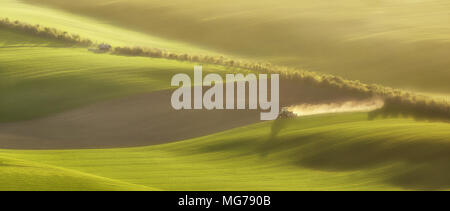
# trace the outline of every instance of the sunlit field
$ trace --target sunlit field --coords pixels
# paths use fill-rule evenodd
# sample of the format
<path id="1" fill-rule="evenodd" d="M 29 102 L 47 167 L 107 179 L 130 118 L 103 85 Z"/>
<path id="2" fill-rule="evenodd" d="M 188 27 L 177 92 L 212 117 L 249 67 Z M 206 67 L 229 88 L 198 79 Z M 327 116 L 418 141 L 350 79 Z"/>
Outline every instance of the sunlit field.
<path id="1" fill-rule="evenodd" d="M 114 191 L 215 190 L 253 191 L 288 190 L 450 190 L 450 106 L 448 98 L 450 92 L 448 62 L 450 33 L 449 16 L 450 3 L 440 0 L 319 1 L 193 0 L 146 1 L 142 0 L 0 0 L 0 190 L 110 190 Z M 172 77 L 180 72 L 192 77 L 194 66 L 202 65 L 205 74 L 216 73 L 223 77 L 226 73 L 280 73 L 280 110 L 292 112 L 292 116 L 264 122 L 259 119 L 259 110 L 176 110 L 171 107 Z M 111 45 L 109 50 L 101 50 L 102 44 Z"/>
<path id="2" fill-rule="evenodd" d="M 105 184 L 112 183 L 113 187 L 132 183 L 127 188 L 139 188 L 143 190 L 154 188 L 162 190 L 406 190 L 429 189 L 448 189 L 450 185 L 448 178 L 450 172 L 447 164 L 449 160 L 449 125 L 445 123 L 422 123 L 407 119 L 383 119 L 368 121 L 365 113 L 308 117 L 302 119 L 252 125 L 225 132 L 172 144 L 148 147 L 121 149 L 34 151 L 0 150 L 0 156 L 5 167 L 0 167 L 3 176 L 12 169 L 16 177 L 48 171 L 53 172 L 50 176 L 61 174 L 68 174 L 64 184 L 75 189 L 86 188 L 103 189 Z M 28 180 L 20 181 L 10 179 L 0 185 L 2 189 L 13 186 L 25 189 L 64 189 L 60 184 L 46 183 L 38 178 L 36 183 L 30 184 Z M 72 180 L 78 181 L 82 179 L 89 181 L 99 179 L 97 184 L 86 187 L 77 187 L 77 183 L 71 184 Z M 45 165 L 38 171 L 34 165 Z M 284 128 L 276 133 L 278 125 Z M 27 163 L 28 159 L 38 163 Z M 109 182 L 101 178 L 110 178 Z M 79 172 L 87 173 L 80 176 Z M 433 176 L 428 175 L 433 171 Z"/>
<path id="3" fill-rule="evenodd" d="M 30 3 L 43 4 L 106 21 L 122 27 L 157 36 L 191 43 L 210 49 L 231 54 L 338 75 L 351 79 L 360 80 L 367 83 L 378 83 L 390 86 L 431 93 L 449 94 L 450 90 L 447 80 L 449 77 L 448 64 L 450 26 L 448 21 L 450 17 L 448 13 L 450 3 L 443 0 L 393 0 L 366 1 L 354 0 L 334 1 L 292 0 L 270 1 L 249 0 L 245 1 L 227 0 L 212 1 L 204 0 L 185 1 L 181 0 L 163 1 L 121 0 L 74 1 L 64 0 L 24 0 Z"/>

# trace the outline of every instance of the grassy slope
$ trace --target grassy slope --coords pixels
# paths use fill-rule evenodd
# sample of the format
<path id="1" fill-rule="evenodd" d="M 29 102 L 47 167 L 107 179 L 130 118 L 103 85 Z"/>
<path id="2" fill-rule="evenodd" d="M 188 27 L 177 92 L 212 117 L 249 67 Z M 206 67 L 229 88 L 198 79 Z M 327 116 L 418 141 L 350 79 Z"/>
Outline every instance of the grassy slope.
<path id="1" fill-rule="evenodd" d="M 236 129 L 218 134 L 177 143 L 150 147 L 100 150 L 37 151 L 0 150 L 0 189 L 50 190 L 57 189 L 93 190 L 106 189 L 143 189 L 154 187 L 162 189 L 205 190 L 229 189 L 234 190 L 321 190 L 348 190 L 369 189 L 373 190 L 398 189 L 450 189 L 448 164 L 449 160 L 449 124 L 418 122 L 405 119 L 386 119 L 367 121 L 367 114 L 343 114 L 302 118 L 297 120 L 279 122 L 273 127 L 271 122 Z M 22 120 L 41 116 L 108 98 L 167 88 L 169 79 L 175 72 L 192 72 L 193 64 L 157 59 L 122 57 L 89 53 L 86 49 L 72 48 L 56 43 L 7 31 L 0 30 L 0 89 L 1 100 L 0 105 L 0 121 Z M 101 40 L 125 43 L 127 31 L 110 26 L 110 34 L 105 26 L 96 22 L 83 24 L 86 19 L 50 10 L 42 10 L 10 0 L 2 0 L 0 11 L 8 17 L 52 26 L 97 37 Z M 285 127 L 276 138 L 268 140 L 271 128 L 281 126 Z M 142 39 L 134 35 L 139 42 L 170 44 L 143 35 Z M 215 71 L 224 70 L 219 67 L 210 67 Z M 92 27 L 100 30 L 90 33 Z"/>
<path id="2" fill-rule="evenodd" d="M 447 12 L 450 7 L 450 3 L 444 0 L 416 1 L 385 0 L 373 1 L 346 0 L 337 2 L 333 0 L 320 1 L 304 0 L 261 1 L 257 0 L 221 0 L 217 1 L 201 0 L 188 1 L 181 0 L 159 1 L 127 0 L 98 0 L 94 2 L 87 0 L 74 1 L 64 0 L 24 0 L 28 3 L 44 4 L 106 20 L 118 25 L 134 29 L 146 33 L 183 41 L 231 53 L 235 55 L 251 57 L 288 65 L 304 67 L 311 70 L 335 74 L 351 79 L 426 92 L 450 93 L 450 87 L 446 79 L 450 77 L 448 69 L 449 39 L 450 26 L 447 21 L 450 17 Z"/>
<path id="3" fill-rule="evenodd" d="M 131 191 L 142 190 L 157 190 L 155 189 L 132 184 L 110 179 L 62 168 L 37 163 L 33 162 L 7 158 L 0 157 L 0 180 L 2 181 L 0 184 L 0 189 L 4 191 L 10 190 L 14 191 L 21 190 L 36 190 L 59 191 L 82 190 L 92 191 L 107 190 L 127 190 Z"/>
<path id="4" fill-rule="evenodd" d="M 39 117 L 109 98 L 118 97 L 137 93 L 141 93 L 170 88 L 171 77 L 175 74 L 181 72 L 193 74 L 193 63 L 179 62 L 171 60 L 118 56 L 90 53 L 87 49 L 66 47 L 62 44 L 17 33 L 0 28 L 0 95 L 2 99 L 0 103 L 0 122 L 21 120 Z M 205 71 L 223 72 L 226 68 L 218 66 L 209 65 L 205 67 Z"/>
<path id="5" fill-rule="evenodd" d="M 98 42 L 106 42 L 113 45 L 136 46 L 143 46 L 166 49 L 170 51 L 185 53 L 196 53 L 210 55 L 216 55 L 215 53 L 189 44 L 165 39 L 111 25 L 108 21 L 100 21 L 85 17 L 54 9 L 30 5 L 17 0 L 0 0 L 0 18 L 8 18 L 11 20 L 19 20 L 31 24 L 37 24 L 66 31 L 71 32 Z"/>
<path id="6" fill-rule="evenodd" d="M 449 179 L 450 171 L 448 164 L 450 157 L 450 124 L 419 122 L 408 119 L 379 119 L 368 122 L 366 113 L 353 113 L 305 117 L 294 120 L 287 120 L 277 123 L 267 122 L 236 129 L 205 137 L 169 144 L 148 147 L 98 150 L 37 151 L 0 150 L 0 156 L 34 161 L 136 184 L 168 190 L 348 190 L 450 189 Z M 271 127 L 283 129 L 274 138 L 270 138 Z"/>

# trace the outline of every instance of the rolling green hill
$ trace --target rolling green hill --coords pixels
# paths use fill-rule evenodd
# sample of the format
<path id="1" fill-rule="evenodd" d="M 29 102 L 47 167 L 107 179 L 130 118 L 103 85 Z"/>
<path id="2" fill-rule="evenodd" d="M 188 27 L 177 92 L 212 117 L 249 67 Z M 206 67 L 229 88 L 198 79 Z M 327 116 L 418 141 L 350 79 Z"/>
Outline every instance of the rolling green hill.
<path id="1" fill-rule="evenodd" d="M 371 1 L 347 0 L 337 2 L 333 0 L 320 1 L 308 0 L 283 0 L 279 1 L 241 0 L 223 0 L 215 1 L 203 0 L 185 1 L 181 0 L 161 1 L 123 0 L 72 1 L 68 0 L 24 0 L 35 5 L 46 5 L 105 21 L 112 24 L 152 35 L 181 41 L 237 56 L 250 58 L 303 68 L 314 71 L 342 76 L 349 79 L 360 80 L 366 83 L 379 83 L 389 86 L 425 92 L 440 93 L 448 96 L 450 89 L 446 79 L 450 77 L 448 69 L 449 39 L 450 26 L 448 22 L 450 3 L 444 0 L 416 1 L 385 0 Z"/>
<path id="2" fill-rule="evenodd" d="M 252 125 L 208 136 L 175 143 L 146 147 L 120 149 L 32 151 L 0 150 L 0 156 L 13 159 L 30 160 L 47 165 L 51 165 L 138 185 L 152 187 L 164 190 L 399 190 L 423 190 L 450 189 L 449 179 L 450 171 L 448 167 L 450 144 L 450 125 L 445 123 L 418 122 L 408 119 L 380 119 L 369 121 L 366 113 L 350 113 L 303 117 L 293 120 L 284 120 L 277 122 L 268 122 Z M 3 180 L 2 185 L 13 184 L 15 180 Z"/>
<path id="3" fill-rule="evenodd" d="M 253 124 L 214 134 L 170 143 L 158 137 L 153 141 L 166 144 L 129 148 L 49 150 L 14 150 L 0 149 L 0 190 L 449 190 L 450 124 L 443 122 L 416 121 L 408 118 L 369 118 L 368 113 L 344 113 L 310 116 Z M 170 52 L 219 56 L 219 52 L 226 52 L 234 58 L 257 59 L 333 73 L 355 79 L 423 91 L 449 93 L 447 63 L 447 29 L 444 20 L 448 14 L 443 12 L 450 4 L 440 0 L 406 3 L 402 1 L 377 1 L 372 4 L 349 0 L 333 4 L 337 9 L 330 11 L 329 2 L 283 0 L 275 4 L 264 1 L 230 1 L 215 1 L 195 0 L 193 4 L 182 1 L 105 0 L 72 2 L 61 0 L 0 0 L 0 17 L 51 27 L 77 34 L 97 42 L 106 42 L 116 46 L 135 46 L 166 49 Z M 51 39 L 30 35 L 3 26 L 0 30 L 0 118 L 1 137 L 11 144 L 19 136 L 23 142 L 58 143 L 57 137 L 72 133 L 49 134 L 57 123 L 67 131 L 93 136 L 90 141 L 111 135 L 102 122 L 136 120 L 135 124 L 121 124 L 114 130 L 124 137 L 133 138 L 122 132 L 136 131 L 135 136 L 142 136 L 148 122 L 140 109 L 153 99 L 144 98 L 163 90 L 170 89 L 170 78 L 177 73 L 192 74 L 193 66 L 201 62 L 89 52 L 88 48 Z M 370 97 L 379 89 L 383 92 L 385 87 L 352 82 L 333 76 L 324 77 L 307 72 L 299 72 L 301 83 L 294 80 L 284 83 L 283 91 L 291 97 L 304 97 L 304 104 L 329 98 L 327 102 Z M 448 103 L 416 101 L 417 96 L 386 88 L 390 92 L 385 99 L 387 114 L 400 116 L 404 110 L 448 120 Z M 176 115 L 169 115 L 156 108 L 147 108 L 161 113 L 152 114 L 159 125 L 179 136 L 188 133 L 163 118 L 171 116 L 171 121 L 177 121 Z M 233 71 L 249 71 L 231 66 L 204 64 L 204 72 L 227 73 Z M 212 115 L 204 114 L 192 119 L 185 118 L 186 123 L 194 125 Z M 92 135 L 90 122 L 103 130 L 101 136 Z M 136 112 L 120 112 L 131 108 L 141 108 Z M 397 101 L 397 95 L 405 96 L 406 102 Z M 136 106 L 135 98 L 144 105 Z M 215 124 L 227 124 L 217 120 Z M 166 104 L 151 104 L 162 107 Z"/>
<path id="4" fill-rule="evenodd" d="M 170 88 L 170 78 L 177 73 L 193 74 L 193 68 L 195 64 L 164 59 L 154 59 L 135 57 L 118 56 L 106 54 L 97 54 L 90 52 L 85 48 L 80 48 L 68 46 L 63 43 L 27 35 L 6 29 L 0 29 L 0 94 L 3 98 L 0 102 L 0 122 L 23 120 L 39 117 L 107 99 Z M 227 69 L 222 66 L 206 65 L 205 71 L 223 72 Z"/>

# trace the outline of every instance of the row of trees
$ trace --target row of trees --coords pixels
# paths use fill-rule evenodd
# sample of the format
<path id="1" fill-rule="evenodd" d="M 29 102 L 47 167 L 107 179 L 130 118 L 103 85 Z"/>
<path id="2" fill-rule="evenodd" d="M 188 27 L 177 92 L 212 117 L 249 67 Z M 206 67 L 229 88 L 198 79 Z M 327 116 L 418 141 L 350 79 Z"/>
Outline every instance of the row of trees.
<path id="1" fill-rule="evenodd" d="M 161 58 L 199 63 L 220 65 L 232 68 L 238 70 L 250 70 L 263 73 L 275 73 L 279 74 L 284 78 L 297 80 L 302 83 L 306 83 L 318 86 L 324 86 L 354 93 L 360 95 L 370 97 L 379 96 L 385 99 L 385 103 L 384 107 L 371 113 L 372 118 L 380 116 L 395 116 L 399 115 L 415 117 L 419 119 L 429 119 L 450 120 L 450 104 L 445 101 L 437 101 L 424 96 L 419 96 L 415 94 L 401 90 L 374 84 L 368 85 L 355 80 L 347 80 L 337 76 L 322 74 L 286 67 L 273 65 L 269 63 L 264 63 L 233 59 L 222 56 L 192 55 L 181 53 L 170 52 L 162 49 L 137 47 L 115 47 L 110 50 L 111 54 L 130 56 L 138 56 L 156 58 Z M 11 28 L 36 35 L 66 42 L 83 46 L 90 46 L 95 45 L 91 40 L 72 34 L 52 28 L 44 27 L 37 25 L 32 25 L 16 21 L 9 21 L 7 18 L 0 20 L 0 26 Z"/>
<path id="2" fill-rule="evenodd" d="M 367 85 L 356 80 L 347 80 L 337 76 L 323 74 L 291 68 L 273 65 L 269 63 L 264 63 L 252 62 L 241 60 L 235 60 L 221 56 L 218 57 L 172 53 L 164 50 L 151 48 L 133 47 L 117 47 L 113 49 L 113 54 L 132 56 L 139 56 L 170 59 L 182 61 L 221 65 L 235 68 L 251 70 L 266 73 L 279 73 L 283 78 L 298 80 L 299 82 L 308 83 L 317 86 L 330 86 L 337 89 L 369 97 L 379 96 L 385 100 L 383 108 L 370 113 L 370 118 L 398 116 L 409 116 L 418 119 L 425 119 L 450 121 L 450 104 L 446 101 L 440 101 L 401 90 L 374 84 Z"/>
<path id="3" fill-rule="evenodd" d="M 369 118 L 372 119 L 378 117 L 412 117 L 418 120 L 422 120 L 441 121 L 450 122 L 450 105 L 445 101 L 440 102 L 432 99 L 422 98 L 418 99 L 401 97 L 400 95 L 396 97 L 387 97 L 384 101 L 384 106 L 376 111 L 369 112 Z"/>
<path id="4" fill-rule="evenodd" d="M 381 95 L 404 95 L 403 91 L 390 88 L 374 84 L 368 85 L 356 80 L 347 80 L 342 78 L 342 77 L 318 73 L 281 66 L 273 65 L 269 63 L 263 63 L 232 59 L 222 56 L 190 55 L 183 53 L 176 53 L 154 48 L 130 47 L 116 47 L 112 49 L 112 54 L 130 56 L 137 56 L 157 58 L 161 58 L 198 63 L 220 65 L 245 70 L 250 70 L 263 73 L 276 73 L 282 75 L 282 77 L 289 79 L 295 79 L 319 85 L 333 86 L 335 88 L 364 93 L 368 96 Z"/>

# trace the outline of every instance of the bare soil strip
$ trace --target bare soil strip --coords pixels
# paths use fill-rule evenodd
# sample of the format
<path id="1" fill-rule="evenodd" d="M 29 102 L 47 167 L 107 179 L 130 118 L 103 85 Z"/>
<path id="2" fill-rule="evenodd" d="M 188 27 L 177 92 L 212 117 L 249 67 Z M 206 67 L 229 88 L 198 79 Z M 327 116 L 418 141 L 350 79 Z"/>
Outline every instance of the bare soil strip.
<path id="1" fill-rule="evenodd" d="M 40 119 L 22 122 L 0 124 L 0 148 L 9 149 L 79 149 L 128 147 L 143 146 L 167 143 L 211 134 L 226 130 L 259 122 L 260 110 L 191 110 L 175 111 L 170 104 L 171 90 L 165 90 L 156 92 L 107 101 Z M 280 102 L 281 106 L 295 105 L 301 103 L 326 103 L 360 99 L 365 97 L 350 94 L 346 92 L 333 89 L 304 84 L 295 81 L 281 80 L 280 85 Z"/>

